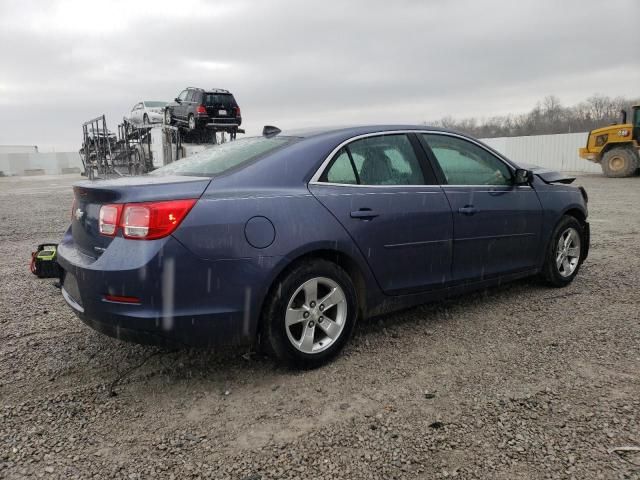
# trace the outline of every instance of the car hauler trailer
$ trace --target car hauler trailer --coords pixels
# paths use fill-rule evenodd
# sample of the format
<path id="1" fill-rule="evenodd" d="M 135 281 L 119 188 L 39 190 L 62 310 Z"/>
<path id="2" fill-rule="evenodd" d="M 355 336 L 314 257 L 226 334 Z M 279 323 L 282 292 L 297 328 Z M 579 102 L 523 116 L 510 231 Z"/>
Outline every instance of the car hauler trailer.
<path id="1" fill-rule="evenodd" d="M 237 133 L 245 133 L 242 129 L 236 128 L 231 132 L 224 128 L 210 128 L 194 131 L 177 126 L 165 124 L 148 124 L 136 125 L 125 119 L 118 126 L 117 134 L 110 131 L 107 127 L 105 114 L 83 123 L 83 142 L 79 152 L 84 168 L 83 175 L 90 179 L 143 174 L 190 155 L 216 144 L 234 140 Z"/>

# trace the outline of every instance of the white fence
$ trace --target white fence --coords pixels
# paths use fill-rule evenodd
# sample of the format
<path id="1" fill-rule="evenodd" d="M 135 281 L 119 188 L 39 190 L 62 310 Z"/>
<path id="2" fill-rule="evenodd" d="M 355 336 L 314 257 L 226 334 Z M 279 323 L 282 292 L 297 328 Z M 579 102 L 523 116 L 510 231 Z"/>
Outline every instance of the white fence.
<path id="1" fill-rule="evenodd" d="M 483 139 L 485 143 L 514 161 L 531 164 L 566 172 L 601 173 L 600 165 L 581 159 L 578 155 L 578 148 L 586 146 L 587 133 L 565 134 L 517 137 L 507 137 Z M 57 174 L 70 167 L 83 167 L 78 152 L 42 153 L 31 152 L 9 153 L 0 151 L 0 170 L 6 175 L 23 175 L 26 169 L 42 169 L 48 174 Z"/>
<path id="2" fill-rule="evenodd" d="M 579 133 L 516 137 L 506 137 L 482 139 L 482 141 L 515 162 L 532 164 L 558 171 L 588 173 L 601 173 L 601 166 L 578 157 L 578 148 L 586 146 L 588 133 Z"/>

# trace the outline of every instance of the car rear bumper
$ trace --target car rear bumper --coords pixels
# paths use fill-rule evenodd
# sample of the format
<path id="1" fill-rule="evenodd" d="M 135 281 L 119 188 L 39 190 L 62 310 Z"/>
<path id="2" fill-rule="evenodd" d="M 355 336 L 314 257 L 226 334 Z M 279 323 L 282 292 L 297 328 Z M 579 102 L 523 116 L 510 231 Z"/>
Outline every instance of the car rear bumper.
<path id="1" fill-rule="evenodd" d="M 158 316 L 150 317 L 144 308 L 130 308 L 117 311 L 119 306 L 112 305 L 89 313 L 63 288 L 62 293 L 64 298 L 80 320 L 88 326 L 101 333 L 121 340 L 140 344 L 183 347 L 200 347 L 241 344 L 250 342 L 249 336 L 242 335 L 239 329 L 245 318 L 242 311 L 220 312 L 216 314 L 192 315 L 179 315 L 163 316 L 158 311 Z"/>
<path id="2" fill-rule="evenodd" d="M 201 125 L 209 127 L 230 128 L 238 128 L 242 123 L 242 119 L 239 117 L 211 117 L 207 115 L 204 114 L 200 115 L 196 115 L 196 121 Z"/>
<path id="3" fill-rule="evenodd" d="M 66 302 L 83 322 L 100 332 L 124 340 L 147 344 L 165 344 L 197 346 L 235 345 L 252 343 L 255 338 L 264 291 L 261 286 L 267 284 L 273 264 L 279 257 L 259 260 L 250 258 L 217 260 L 205 260 L 196 256 L 173 237 L 144 242 L 116 237 L 103 255 L 93 261 L 82 257 L 75 247 L 71 235 L 66 234 L 59 246 L 58 261 L 63 271 L 62 294 Z M 133 304 L 110 300 L 104 295 L 115 295 L 138 299 Z"/>
<path id="4" fill-rule="evenodd" d="M 222 121 L 223 120 L 213 119 L 208 121 L 205 123 L 209 126 L 215 126 L 232 127 L 236 127 L 240 126 L 240 123 L 236 122 Z"/>

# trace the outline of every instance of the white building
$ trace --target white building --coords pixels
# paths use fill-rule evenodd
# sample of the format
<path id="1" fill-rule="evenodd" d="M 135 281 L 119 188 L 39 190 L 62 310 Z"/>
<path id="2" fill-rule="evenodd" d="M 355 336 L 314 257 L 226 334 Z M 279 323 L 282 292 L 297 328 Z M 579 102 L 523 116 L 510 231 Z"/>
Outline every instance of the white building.
<path id="1" fill-rule="evenodd" d="M 37 146 L 27 145 L 0 145 L 0 172 L 5 175 L 29 175 L 46 174 L 79 173 L 82 169 L 82 162 L 78 152 L 51 152 L 43 153 L 39 152 Z"/>

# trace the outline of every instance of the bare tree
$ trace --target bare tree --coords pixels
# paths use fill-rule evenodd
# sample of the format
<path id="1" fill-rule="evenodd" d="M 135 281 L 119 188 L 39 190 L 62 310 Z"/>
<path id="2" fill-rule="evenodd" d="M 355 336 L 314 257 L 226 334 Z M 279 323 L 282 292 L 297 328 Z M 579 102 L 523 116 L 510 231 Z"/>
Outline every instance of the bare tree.
<path id="1" fill-rule="evenodd" d="M 631 105 L 640 103 L 640 99 L 631 100 L 621 97 L 612 98 L 598 94 L 594 94 L 585 101 L 571 107 L 564 107 L 557 96 L 549 95 L 536 104 L 532 110 L 525 114 L 492 117 L 487 119 L 468 118 L 457 120 L 450 116 L 442 119 L 434 124 L 441 127 L 460 131 L 477 137 L 486 138 L 508 136 L 517 136 L 568 133 L 589 131 L 619 121 L 621 109 L 629 110 Z"/>

